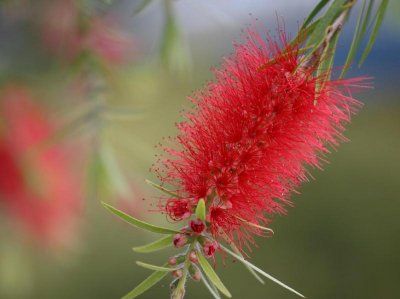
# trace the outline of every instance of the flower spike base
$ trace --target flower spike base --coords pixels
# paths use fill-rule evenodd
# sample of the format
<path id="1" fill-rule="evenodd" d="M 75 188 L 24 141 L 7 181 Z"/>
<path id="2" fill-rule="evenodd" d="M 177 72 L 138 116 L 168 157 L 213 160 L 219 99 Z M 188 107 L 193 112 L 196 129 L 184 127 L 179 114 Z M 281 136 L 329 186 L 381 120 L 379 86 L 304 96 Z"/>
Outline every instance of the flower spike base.
<path id="1" fill-rule="evenodd" d="M 173 246 L 182 252 L 170 257 L 166 263 L 160 266 L 138 261 L 137 265 L 150 270 L 154 271 L 151 275 L 130 292 L 123 297 L 123 299 L 130 299 L 135 298 L 149 289 L 169 274 L 173 279 L 170 285 L 171 291 L 171 299 L 184 299 L 186 282 L 190 279 L 197 281 L 202 281 L 214 299 L 220 299 L 222 294 L 226 297 L 231 298 L 232 296 L 230 292 L 219 277 L 207 259 L 213 258 L 217 251 L 222 251 L 239 261 L 250 271 L 259 282 L 264 283 L 263 277 L 269 279 L 297 295 L 303 298 L 306 298 L 298 292 L 246 260 L 238 249 L 227 235 L 225 239 L 227 246 L 223 245 L 221 241 L 215 239 L 210 232 L 209 224 L 206 218 L 207 213 L 205 201 L 202 198 L 197 205 L 192 219 L 188 218 L 188 225 L 179 230 L 170 229 L 150 224 L 135 218 L 103 202 L 104 207 L 123 220 L 134 226 L 151 232 L 165 235 L 164 237 L 149 244 L 133 248 L 134 252 L 145 253 L 152 253 Z M 152 182 L 151 185 L 164 192 L 170 192 Z M 262 229 L 270 231 L 267 227 Z M 228 245 L 231 249 L 227 249 Z"/>

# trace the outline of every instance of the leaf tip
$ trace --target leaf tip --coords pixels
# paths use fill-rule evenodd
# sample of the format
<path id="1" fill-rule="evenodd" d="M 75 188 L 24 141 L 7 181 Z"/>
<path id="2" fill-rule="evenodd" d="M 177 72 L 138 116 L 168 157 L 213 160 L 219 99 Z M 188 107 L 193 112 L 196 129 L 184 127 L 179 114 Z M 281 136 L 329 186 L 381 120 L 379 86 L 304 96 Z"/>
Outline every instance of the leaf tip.
<path id="1" fill-rule="evenodd" d="M 113 207 L 107 203 L 103 201 L 101 201 L 101 205 L 105 208 L 109 210 Z"/>
<path id="2" fill-rule="evenodd" d="M 196 216 L 203 221 L 207 220 L 206 219 L 206 211 L 205 202 L 203 198 L 201 198 L 198 202 L 195 212 Z"/>

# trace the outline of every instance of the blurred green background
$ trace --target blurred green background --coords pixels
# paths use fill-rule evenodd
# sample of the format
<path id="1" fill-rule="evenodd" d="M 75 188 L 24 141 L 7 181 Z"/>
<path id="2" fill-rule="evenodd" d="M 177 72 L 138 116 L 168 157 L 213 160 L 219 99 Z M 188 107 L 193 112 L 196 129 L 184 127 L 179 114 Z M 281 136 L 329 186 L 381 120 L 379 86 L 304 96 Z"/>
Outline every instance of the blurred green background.
<path id="1" fill-rule="evenodd" d="M 145 178 L 154 178 L 149 169 L 159 150 L 153 146 L 175 132 L 174 123 L 180 120 L 179 111 L 190 105 L 185 97 L 213 77 L 208 68 L 218 64 L 222 56 L 231 53 L 233 39 L 240 39 L 240 29 L 253 22 L 259 27 L 275 30 L 277 13 L 284 18 L 288 31 L 294 34 L 298 26 L 317 1 L 199 1 L 190 0 L 174 1 L 169 16 L 163 2 L 155 1 L 137 15 L 131 16 L 140 3 L 127 0 L 107 4 L 100 1 L 82 1 L 90 15 L 113 15 L 129 39 L 135 40 L 134 58 L 121 65 L 110 63 L 104 67 L 94 59 L 67 61 L 49 56 L 38 42 L 37 31 L 31 28 L 30 1 L 5 2 L 1 10 L 0 51 L 0 76 L 2 85 L 24 82 L 43 105 L 66 123 L 61 139 L 78 143 L 86 149 L 80 153 L 85 163 L 84 207 L 80 215 L 76 241 L 67 248 L 49 248 L 33 243 L 8 220 L 6 212 L 0 217 L 0 298 L 68 299 L 73 298 L 120 298 L 151 273 L 135 265 L 137 259 L 160 265 L 173 253 L 174 249 L 150 256 L 133 253 L 131 247 L 147 243 L 157 237 L 135 229 L 119 221 L 100 206 L 99 200 L 119 203 L 134 215 L 156 222 L 165 223 L 166 219 L 148 211 L 158 195 L 143 182 Z M 375 87 L 356 96 L 365 104 L 345 134 L 351 140 L 329 156 L 330 162 L 323 171 L 311 171 L 316 179 L 301 187 L 301 194 L 293 197 L 295 207 L 290 209 L 287 217 L 277 217 L 271 226 L 276 234 L 271 238 L 260 238 L 251 256 L 252 262 L 310 298 L 400 298 L 400 202 L 399 198 L 400 148 L 400 58 L 399 4 L 393 0 L 375 47 L 365 66 L 360 70 L 354 67 L 349 75 L 367 74 L 374 77 Z M 261 285 L 239 264 L 227 259 L 225 264 L 218 262 L 217 270 L 235 298 L 292 298 L 296 297 L 271 282 Z M 91 118 L 84 113 L 88 98 L 97 107 L 113 107 L 108 119 L 98 116 Z M 161 285 L 143 294 L 141 298 L 168 298 L 169 279 L 165 279 Z M 337 56 L 337 65 L 341 65 L 351 38 L 351 28 L 354 24 L 355 13 L 351 19 Z M 211 298 L 202 284 L 190 282 L 186 298 Z M 76 78 L 90 86 L 82 93 L 70 89 Z M 44 0 L 41 10 L 48 4 Z M 108 151 L 104 159 L 104 147 Z"/>

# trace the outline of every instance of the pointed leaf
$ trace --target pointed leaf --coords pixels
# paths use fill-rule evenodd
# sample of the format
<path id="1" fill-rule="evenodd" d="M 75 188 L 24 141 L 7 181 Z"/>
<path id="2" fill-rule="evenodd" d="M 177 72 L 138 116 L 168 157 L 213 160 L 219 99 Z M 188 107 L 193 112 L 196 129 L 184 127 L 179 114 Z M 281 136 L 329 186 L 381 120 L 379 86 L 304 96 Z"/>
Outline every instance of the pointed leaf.
<path id="1" fill-rule="evenodd" d="M 360 11 L 355 31 L 349 51 L 343 68 L 341 73 L 340 78 L 344 77 L 344 76 L 348 70 L 356 54 L 362 40 L 363 36 L 365 33 L 366 28 L 373 4 L 373 1 L 370 1 L 366 12 L 366 6 L 367 0 L 364 0 L 363 3 L 362 9 L 360 9 Z"/>
<path id="2" fill-rule="evenodd" d="M 197 252 L 199 263 L 205 274 L 216 287 L 218 289 L 227 297 L 230 298 L 232 297 L 230 293 L 226 287 L 224 285 L 212 267 L 208 262 L 207 260 L 201 252 L 200 250 L 197 250 Z"/>
<path id="3" fill-rule="evenodd" d="M 179 74 L 183 74 L 191 69 L 191 59 L 188 47 L 177 22 L 175 14 L 173 1 L 167 0 L 169 1 L 164 1 L 164 9 L 165 19 L 164 30 L 161 42 L 160 53 L 161 62 L 171 71 L 177 72 Z"/>
<path id="4" fill-rule="evenodd" d="M 215 286 L 215 285 L 211 283 L 213 282 L 209 282 L 207 278 L 202 274 L 202 281 L 206 287 L 215 299 L 221 299 L 221 298 L 218 291 Z"/>
<path id="5" fill-rule="evenodd" d="M 236 246 L 229 238 L 225 233 L 225 239 L 228 243 L 234 252 L 238 255 L 244 259 L 243 255 L 241 254 L 239 249 Z M 252 268 L 245 264 L 244 265 L 248 270 L 261 284 L 265 284 L 265 282 Z"/>
<path id="6" fill-rule="evenodd" d="M 297 295 L 303 298 L 305 298 L 305 296 L 293 289 L 264 271 L 260 269 L 246 260 L 240 256 L 236 254 L 222 245 L 220 245 L 220 248 L 244 264 L 247 265 L 253 269 L 260 274 L 271 280 L 281 286 L 292 292 Z"/>
<path id="7" fill-rule="evenodd" d="M 307 27 L 300 30 L 296 37 L 290 42 L 289 46 L 293 48 L 294 47 L 303 43 L 311 34 L 315 28 L 318 24 L 320 20 L 317 20 Z M 308 48 L 312 48 L 313 45 L 310 45 L 301 49 L 308 50 L 310 49 Z"/>
<path id="8" fill-rule="evenodd" d="M 205 203 L 204 199 L 200 199 L 198 203 L 195 211 L 196 217 L 202 220 L 203 221 L 205 221 L 206 217 L 206 210 Z"/>
<path id="9" fill-rule="evenodd" d="M 270 228 L 265 227 L 255 223 L 250 222 L 240 217 L 236 216 L 234 216 L 238 219 L 248 225 L 261 230 L 270 232 L 270 233 L 274 234 L 274 231 Z"/>
<path id="10" fill-rule="evenodd" d="M 318 91 L 322 88 L 326 81 L 330 79 L 332 70 L 332 66 L 333 66 L 337 43 L 339 38 L 339 34 L 337 32 L 333 37 L 329 45 L 324 51 L 321 57 L 321 62 L 318 68 L 316 75 L 319 81 L 316 87 L 318 94 Z"/>
<path id="11" fill-rule="evenodd" d="M 145 222 L 137 219 L 117 209 L 106 203 L 102 202 L 103 206 L 111 212 L 122 219 L 123 220 L 130 224 L 134 226 L 151 232 L 163 234 L 174 234 L 179 233 L 179 231 L 171 229 L 161 227 L 151 224 Z"/>
<path id="12" fill-rule="evenodd" d="M 151 186 L 173 197 L 178 198 L 180 197 L 175 193 L 169 190 L 164 187 L 153 182 L 147 179 L 144 181 Z"/>
<path id="13" fill-rule="evenodd" d="M 123 198 L 131 198 L 132 194 L 129 184 L 117 160 L 117 158 L 112 149 L 107 143 L 103 143 L 100 149 L 100 157 L 104 166 L 104 168 L 107 174 L 107 177 L 110 182 L 119 195 Z"/>
<path id="14" fill-rule="evenodd" d="M 386 0 L 382 0 L 382 1 L 377 11 L 377 13 L 375 23 L 371 34 L 369 40 L 360 60 L 359 65 L 360 66 L 362 65 L 369 54 L 376 39 L 379 30 L 382 24 L 386 10 L 387 10 L 388 2 L 390 1 Z"/>
<path id="15" fill-rule="evenodd" d="M 376 0 L 370 0 L 369 3 L 366 14 L 363 20 L 363 22 L 361 28 L 361 39 L 363 38 L 367 30 L 368 25 L 370 22 L 371 17 L 372 9 L 374 5 L 374 1 Z"/>
<path id="16" fill-rule="evenodd" d="M 141 283 L 134 289 L 123 297 L 121 298 L 124 299 L 131 299 L 135 298 L 143 293 L 149 289 L 157 283 L 162 279 L 169 273 L 167 272 L 156 271 L 152 274 Z"/>
<path id="17" fill-rule="evenodd" d="M 166 267 L 167 264 L 166 264 L 162 266 L 158 266 L 146 263 L 139 261 L 136 262 L 137 265 L 147 269 L 164 272 L 169 272 L 174 271 L 178 269 L 180 268 L 178 267 Z"/>
<path id="18" fill-rule="evenodd" d="M 173 235 L 169 235 L 165 237 L 155 241 L 146 245 L 135 247 L 132 248 L 133 251 L 141 253 L 148 253 L 160 250 L 170 246 L 173 244 Z"/>
<path id="19" fill-rule="evenodd" d="M 109 107 L 102 113 L 103 120 L 104 119 L 108 121 L 136 121 L 141 120 L 144 118 L 143 113 L 143 111 L 132 109 L 125 107 L 121 108 Z"/>
<path id="20" fill-rule="evenodd" d="M 315 7 L 311 12 L 307 18 L 304 22 L 301 28 L 301 30 L 306 28 L 307 26 L 314 18 L 326 5 L 330 0 L 321 0 Z"/>
<path id="21" fill-rule="evenodd" d="M 337 16 L 345 9 L 346 9 L 345 5 L 348 0 L 335 0 L 325 13 L 321 18 L 315 29 L 313 31 L 307 42 L 306 46 L 314 45 L 315 48 L 319 46 L 319 45 L 323 40 L 325 36 L 327 28 L 331 25 Z"/>

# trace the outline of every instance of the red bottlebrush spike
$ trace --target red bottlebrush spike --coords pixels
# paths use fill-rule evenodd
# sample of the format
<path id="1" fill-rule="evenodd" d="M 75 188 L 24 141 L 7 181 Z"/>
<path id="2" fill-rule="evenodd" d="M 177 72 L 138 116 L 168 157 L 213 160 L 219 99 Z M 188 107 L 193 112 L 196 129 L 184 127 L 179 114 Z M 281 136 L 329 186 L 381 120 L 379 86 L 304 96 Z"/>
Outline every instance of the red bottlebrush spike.
<path id="1" fill-rule="evenodd" d="M 205 225 L 203 221 L 199 219 L 195 219 L 197 220 L 191 220 L 190 223 L 190 227 L 194 233 L 195 232 L 197 234 L 201 234 L 204 230 L 205 229 Z"/>
<path id="2" fill-rule="evenodd" d="M 214 70 L 216 79 L 192 97 L 194 109 L 185 113 L 186 120 L 178 124 L 179 134 L 175 139 L 178 148 L 165 148 L 166 155 L 156 172 L 162 182 L 174 186 L 179 198 L 168 199 L 164 206 L 167 213 L 173 220 L 181 220 L 191 214 L 200 198 L 205 198 L 208 208 L 207 219 L 210 223 L 210 230 L 214 237 L 227 237 L 237 240 L 238 245 L 254 242 L 252 235 L 263 233 L 255 224 L 267 225 L 274 214 L 286 214 L 286 206 L 290 204 L 289 195 L 302 183 L 308 180 L 307 166 L 321 169 L 322 155 L 329 153 L 329 147 L 335 147 L 346 138 L 342 134 L 351 116 L 362 105 L 351 97 L 350 91 L 363 82 L 364 78 L 322 82 L 315 75 L 317 66 L 302 68 L 298 46 L 289 46 L 284 35 L 279 43 L 270 39 L 265 40 L 250 29 L 245 43 L 235 45 L 235 53 L 224 61 L 220 69 Z"/>

